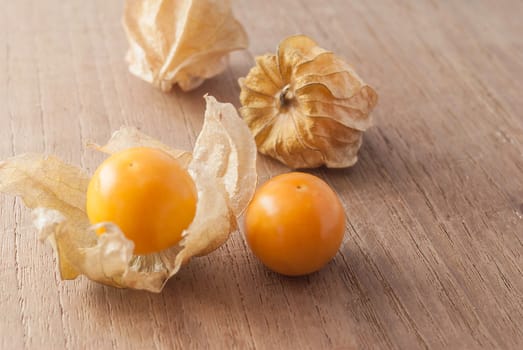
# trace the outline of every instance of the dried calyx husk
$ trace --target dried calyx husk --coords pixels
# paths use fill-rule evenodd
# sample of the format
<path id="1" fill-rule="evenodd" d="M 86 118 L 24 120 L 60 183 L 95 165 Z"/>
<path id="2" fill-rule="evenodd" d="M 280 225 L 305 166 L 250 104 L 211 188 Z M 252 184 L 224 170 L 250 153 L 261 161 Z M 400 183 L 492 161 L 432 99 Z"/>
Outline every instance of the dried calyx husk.
<path id="1" fill-rule="evenodd" d="M 250 128 L 260 152 L 277 159 L 291 168 L 311 168 L 324 165 L 328 167 L 337 168 L 352 166 L 357 160 L 357 153 L 361 145 L 363 132 L 373 124 L 369 114 L 377 102 L 377 94 L 372 88 L 365 84 L 352 68 L 338 56 L 321 48 L 311 39 L 303 35 L 297 35 L 285 39 L 280 43 L 276 54 L 266 54 L 256 58 L 256 66 L 252 68 L 245 78 L 240 78 L 241 93 L 240 98 L 242 106 L 240 113 Z"/>
<path id="2" fill-rule="evenodd" d="M 241 24 L 234 18 L 231 7 L 231 0 L 126 0 L 123 22 L 130 46 L 127 56 L 130 72 L 164 91 L 169 91 L 176 84 L 186 91 L 196 88 L 206 79 L 221 73 L 227 67 L 227 57 L 229 52 L 248 47 L 247 35 Z"/>
<path id="3" fill-rule="evenodd" d="M 97 150 L 110 154 L 134 147 L 148 147 L 159 148 L 175 157 L 188 171 L 195 183 L 198 193 L 198 199 L 195 217 L 190 225 L 183 233 L 181 243 L 155 254 L 133 255 L 134 244 L 128 240 L 116 225 L 107 223 L 91 226 L 87 217 L 85 206 L 89 176 L 77 167 L 67 164 L 55 157 L 36 154 L 25 154 L 0 162 L 0 192 L 21 196 L 26 206 L 33 209 L 33 221 L 40 233 L 40 239 L 49 241 L 55 250 L 62 279 L 73 279 L 83 274 L 92 280 L 116 287 L 141 289 L 159 293 L 168 279 L 193 257 L 205 255 L 222 245 L 237 228 L 237 218 L 248 204 L 256 188 L 256 147 L 249 130 L 232 105 L 219 103 L 212 97 L 206 97 L 207 105 L 203 127 L 192 152 L 173 149 L 131 127 L 120 128 L 104 146 L 91 145 Z M 94 232 L 104 225 L 106 233 L 100 236 Z"/>

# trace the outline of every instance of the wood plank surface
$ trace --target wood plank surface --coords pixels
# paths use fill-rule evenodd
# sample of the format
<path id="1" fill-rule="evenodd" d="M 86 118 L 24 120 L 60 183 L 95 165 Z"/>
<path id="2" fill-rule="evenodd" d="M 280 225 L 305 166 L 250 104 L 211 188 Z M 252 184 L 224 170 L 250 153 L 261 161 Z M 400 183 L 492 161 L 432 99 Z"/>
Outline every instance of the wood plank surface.
<path id="1" fill-rule="evenodd" d="M 366 133 L 358 164 L 347 170 L 318 169 L 311 172 L 322 177 L 339 193 L 348 217 L 346 240 L 336 259 L 320 272 L 303 278 L 284 278 L 268 271 L 250 253 L 240 232 L 214 254 L 193 261 L 169 282 L 162 294 L 113 289 L 83 279 L 61 282 L 50 246 L 38 243 L 28 212 L 15 197 L 0 195 L 0 349 L 424 349 L 523 349 L 523 2 L 515 0 L 440 1 L 422 0 L 328 1 L 302 0 L 236 0 L 234 11 L 250 35 L 250 49 L 232 54 L 228 70 L 190 93 L 162 93 L 129 74 L 123 59 L 127 46 L 120 20 L 123 1 L 0 0 L 0 159 L 25 152 L 47 152 L 92 172 L 103 158 L 84 147 L 88 140 L 103 142 L 121 125 L 133 125 L 171 145 L 190 150 L 202 125 L 205 92 L 238 105 L 239 88 L 236 81 L 248 71 L 256 55 L 273 51 L 282 37 L 303 32 L 351 62 L 363 78 L 376 89 L 380 97 L 374 116 L 377 125 Z M 289 169 L 274 161 L 259 157 L 260 182 Z"/>

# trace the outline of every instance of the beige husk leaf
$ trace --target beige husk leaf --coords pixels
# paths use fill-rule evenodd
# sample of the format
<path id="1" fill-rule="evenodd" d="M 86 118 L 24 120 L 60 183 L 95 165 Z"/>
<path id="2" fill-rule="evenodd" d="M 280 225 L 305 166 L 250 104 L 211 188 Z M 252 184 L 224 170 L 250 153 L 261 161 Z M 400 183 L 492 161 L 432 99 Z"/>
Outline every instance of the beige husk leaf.
<path id="1" fill-rule="evenodd" d="M 186 91 L 196 88 L 206 79 L 221 73 L 227 67 L 227 57 L 229 52 L 248 47 L 247 35 L 241 24 L 233 17 L 231 0 L 126 0 L 123 22 L 130 46 L 127 56 L 130 72 L 164 91 L 169 91 L 176 84 Z"/>
<path id="2" fill-rule="evenodd" d="M 338 56 L 317 46 L 313 40 L 303 35 L 287 37 L 280 43 L 276 54 L 266 54 L 256 58 L 256 66 L 252 68 L 246 77 L 239 80 L 241 91 L 240 99 L 243 106 L 239 111 L 250 128 L 260 152 L 277 159 L 291 168 L 311 168 L 324 165 L 328 167 L 339 168 L 351 166 L 357 161 L 357 153 L 361 145 L 363 132 L 373 124 L 369 114 L 377 102 L 377 94 L 372 88 L 365 84 L 352 68 Z"/>
<path id="3" fill-rule="evenodd" d="M 47 239 L 55 250 L 62 279 L 73 279 L 83 274 L 92 280 L 116 287 L 141 289 L 159 293 L 168 279 L 176 273 L 192 257 L 208 254 L 225 242 L 231 233 L 237 229 L 237 218 L 246 206 L 252 196 L 256 186 L 256 147 L 248 128 L 239 117 L 232 105 L 218 103 L 214 98 L 208 96 L 204 124 L 192 153 L 173 149 L 131 127 L 122 128 L 114 134 L 106 145 L 93 147 L 109 154 L 129 148 L 141 146 L 159 148 L 171 154 L 187 168 L 197 187 L 198 199 L 195 217 L 190 226 L 184 231 L 182 240 L 179 244 L 158 253 L 140 256 L 133 255 L 134 245 L 127 239 L 116 225 L 107 223 L 91 226 L 85 212 L 86 193 L 89 177 L 81 169 L 67 164 L 52 156 L 25 154 L 0 162 L 0 192 L 21 196 L 26 206 L 33 209 L 33 221 L 40 233 L 40 239 Z M 100 236 L 95 235 L 96 228 L 105 227 L 106 233 Z"/>

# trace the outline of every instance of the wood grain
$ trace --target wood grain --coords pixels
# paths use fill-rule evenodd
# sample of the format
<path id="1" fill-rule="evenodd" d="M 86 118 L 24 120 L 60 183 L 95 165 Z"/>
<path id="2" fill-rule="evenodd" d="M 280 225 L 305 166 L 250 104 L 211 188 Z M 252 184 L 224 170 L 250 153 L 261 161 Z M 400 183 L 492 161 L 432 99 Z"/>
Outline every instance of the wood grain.
<path id="1" fill-rule="evenodd" d="M 323 271 L 304 278 L 284 278 L 267 271 L 250 253 L 240 232 L 214 254 L 192 261 L 159 295 L 104 287 L 82 279 L 60 282 L 50 246 L 38 243 L 26 209 L 16 198 L 0 195 L 0 311 L 0 349 L 141 349 L 145 348 L 334 349 L 523 349 L 523 20 L 522 1 L 440 1 L 420 0 L 332 1 L 294 0 L 236 1 L 235 12 L 250 35 L 250 50 L 232 54 L 229 70 L 192 92 L 162 93 L 130 75 L 123 60 L 127 44 L 120 23 L 122 1 L 1 0 L 0 19 L 0 159 L 25 152 L 48 152 L 92 171 L 103 158 L 83 147 L 88 140 L 103 142 L 119 125 L 133 125 L 178 148 L 191 148 L 202 125 L 205 92 L 238 105 L 239 88 L 236 81 L 248 71 L 255 55 L 273 51 L 282 37 L 303 32 L 350 61 L 381 97 L 374 115 L 378 125 L 367 133 L 357 166 L 344 170 L 315 169 L 342 197 L 348 219 L 346 242 L 334 260 Z M 261 156 L 259 164 L 260 182 L 288 169 Z"/>

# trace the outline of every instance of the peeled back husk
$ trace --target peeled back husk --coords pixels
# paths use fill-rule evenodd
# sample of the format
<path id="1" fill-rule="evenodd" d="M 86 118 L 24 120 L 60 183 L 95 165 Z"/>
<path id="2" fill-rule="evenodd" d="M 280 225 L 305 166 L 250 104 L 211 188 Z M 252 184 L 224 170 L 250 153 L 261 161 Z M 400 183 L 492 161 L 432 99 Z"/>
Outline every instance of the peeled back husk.
<path id="1" fill-rule="evenodd" d="M 252 68 L 246 77 L 239 80 L 241 87 L 240 99 L 242 104 L 240 112 L 254 136 L 259 151 L 276 159 L 292 168 L 312 168 L 324 165 L 333 168 L 341 168 L 351 166 L 357 161 L 357 153 L 361 145 L 363 132 L 373 124 L 369 114 L 377 103 L 377 94 L 372 88 L 365 84 L 352 68 L 338 56 L 317 46 L 313 40 L 303 35 L 285 38 L 280 44 L 276 54 L 266 54 L 256 58 L 256 66 Z"/>
<path id="2" fill-rule="evenodd" d="M 232 105 L 220 103 L 208 96 L 204 124 L 192 153 L 173 149 L 131 127 L 120 128 L 104 146 L 92 146 L 101 151 L 109 154 L 133 147 L 152 147 L 161 149 L 175 157 L 183 167 L 187 168 L 197 188 L 198 199 L 195 217 L 190 225 L 182 234 L 182 239 L 179 244 L 157 253 L 142 255 L 133 255 L 134 245 L 112 222 L 91 226 L 85 211 L 86 194 L 89 176 L 75 166 L 67 164 L 55 157 L 37 154 L 25 154 L 0 162 L 0 192 L 21 196 L 27 207 L 33 209 L 33 222 L 40 233 L 40 239 L 49 241 L 55 250 L 62 279 L 73 279 L 82 274 L 92 280 L 115 287 L 141 289 L 159 293 L 169 278 L 193 257 L 205 255 L 221 246 L 237 228 L 237 219 L 253 195 L 256 185 L 256 149 L 252 136 Z M 105 227 L 105 233 L 99 237 L 95 232 L 101 227 Z"/>

